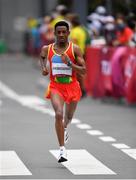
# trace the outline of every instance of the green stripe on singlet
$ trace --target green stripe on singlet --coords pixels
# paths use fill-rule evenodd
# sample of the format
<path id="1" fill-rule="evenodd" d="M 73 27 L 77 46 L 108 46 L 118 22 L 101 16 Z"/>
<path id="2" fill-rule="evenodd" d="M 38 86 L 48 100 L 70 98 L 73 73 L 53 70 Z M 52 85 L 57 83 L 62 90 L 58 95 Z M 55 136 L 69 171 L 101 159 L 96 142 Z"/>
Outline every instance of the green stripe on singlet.
<path id="1" fill-rule="evenodd" d="M 55 82 L 60 83 L 71 83 L 72 82 L 72 78 L 67 76 L 65 77 L 55 77 Z"/>

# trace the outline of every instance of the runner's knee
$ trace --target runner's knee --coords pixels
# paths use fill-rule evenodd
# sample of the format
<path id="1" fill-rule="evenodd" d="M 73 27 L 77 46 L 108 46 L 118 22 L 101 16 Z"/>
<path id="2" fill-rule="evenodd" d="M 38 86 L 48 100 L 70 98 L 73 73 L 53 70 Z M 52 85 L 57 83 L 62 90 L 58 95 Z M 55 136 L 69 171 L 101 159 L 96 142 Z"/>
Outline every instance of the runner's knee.
<path id="1" fill-rule="evenodd" d="M 56 120 L 63 120 L 63 112 L 59 110 L 57 110 L 55 114 Z"/>
<path id="2" fill-rule="evenodd" d="M 68 114 L 65 118 L 69 121 L 71 121 L 73 117 L 73 115 L 72 114 Z"/>

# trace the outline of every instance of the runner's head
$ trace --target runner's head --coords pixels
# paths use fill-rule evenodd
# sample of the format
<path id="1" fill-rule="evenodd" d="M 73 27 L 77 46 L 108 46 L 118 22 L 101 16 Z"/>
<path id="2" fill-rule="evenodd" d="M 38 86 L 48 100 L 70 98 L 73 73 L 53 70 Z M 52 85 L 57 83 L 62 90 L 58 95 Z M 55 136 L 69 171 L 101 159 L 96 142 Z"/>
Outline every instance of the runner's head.
<path id="1" fill-rule="evenodd" d="M 70 33 L 69 28 L 69 24 L 65 21 L 60 21 L 56 23 L 55 26 L 55 31 L 56 41 L 59 43 L 67 43 L 68 41 L 68 37 Z"/>

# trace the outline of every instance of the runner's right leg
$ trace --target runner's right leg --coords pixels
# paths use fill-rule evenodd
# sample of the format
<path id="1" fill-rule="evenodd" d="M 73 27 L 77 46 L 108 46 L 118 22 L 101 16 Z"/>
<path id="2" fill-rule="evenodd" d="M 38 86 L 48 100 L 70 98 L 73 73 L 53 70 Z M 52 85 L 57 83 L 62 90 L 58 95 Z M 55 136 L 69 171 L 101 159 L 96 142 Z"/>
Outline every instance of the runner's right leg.
<path id="1" fill-rule="evenodd" d="M 64 100 L 57 94 L 51 93 L 51 99 L 52 105 L 54 109 L 55 113 L 55 126 L 58 139 L 59 144 L 60 146 L 64 146 L 64 132 L 63 117 L 63 112 Z"/>
<path id="2" fill-rule="evenodd" d="M 66 150 L 64 146 L 64 132 L 63 117 L 63 112 L 64 100 L 57 94 L 55 94 L 51 93 L 51 99 L 52 105 L 54 109 L 55 113 L 55 124 L 56 132 L 58 139 L 58 140 L 60 147 L 60 154 L 58 158 L 58 161 L 59 163 L 67 161 L 67 157 Z"/>

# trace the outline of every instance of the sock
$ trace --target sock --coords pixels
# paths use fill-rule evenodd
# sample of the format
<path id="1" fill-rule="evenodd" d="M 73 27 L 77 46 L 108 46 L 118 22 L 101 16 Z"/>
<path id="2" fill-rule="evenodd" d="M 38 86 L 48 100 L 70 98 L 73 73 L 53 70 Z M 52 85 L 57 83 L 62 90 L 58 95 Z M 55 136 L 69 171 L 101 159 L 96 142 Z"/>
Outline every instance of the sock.
<path id="1" fill-rule="evenodd" d="M 65 147 L 64 146 L 60 146 L 60 150 L 65 150 Z"/>

